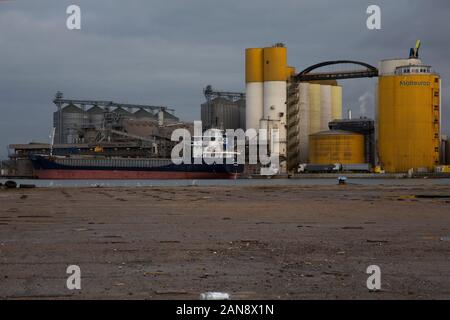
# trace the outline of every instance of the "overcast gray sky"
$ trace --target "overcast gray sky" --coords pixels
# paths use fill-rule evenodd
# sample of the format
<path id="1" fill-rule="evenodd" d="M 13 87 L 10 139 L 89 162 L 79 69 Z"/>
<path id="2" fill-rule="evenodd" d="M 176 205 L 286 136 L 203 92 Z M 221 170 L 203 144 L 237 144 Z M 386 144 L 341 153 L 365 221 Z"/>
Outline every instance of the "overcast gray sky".
<path id="1" fill-rule="evenodd" d="M 377 65 L 380 59 L 406 57 L 417 38 L 422 40 L 421 59 L 441 74 L 443 82 L 444 133 L 450 133 L 449 90 L 450 65 L 449 60 L 450 0 L 399 0 L 391 1 L 339 0 L 316 0 L 312 1 L 290 0 L 120 0 L 37 0 L 0 1 L 0 157 L 5 157 L 7 144 L 35 141 L 47 141 L 52 125 L 52 112 L 56 110 L 51 101 L 57 90 L 63 91 L 66 97 L 85 99 L 103 99 L 121 102 L 169 105 L 175 108 L 178 116 L 185 120 L 200 120 L 200 105 L 203 100 L 202 89 L 207 83 L 220 90 L 244 91 L 244 48 L 268 46 L 282 41 L 288 48 L 289 64 L 300 70 L 318 62 L 337 59 L 354 59 Z M 344 109 L 350 107 L 357 116 L 360 109 L 366 109 L 366 116 L 373 116 L 373 96 L 376 79 L 344 80 Z M 369 4 L 379 4 L 382 10 L 382 31 L 369 31 L 366 27 L 366 10 Z M 66 28 L 66 8 L 71 4 L 80 5 L 82 12 L 82 31 L 71 31 Z"/>

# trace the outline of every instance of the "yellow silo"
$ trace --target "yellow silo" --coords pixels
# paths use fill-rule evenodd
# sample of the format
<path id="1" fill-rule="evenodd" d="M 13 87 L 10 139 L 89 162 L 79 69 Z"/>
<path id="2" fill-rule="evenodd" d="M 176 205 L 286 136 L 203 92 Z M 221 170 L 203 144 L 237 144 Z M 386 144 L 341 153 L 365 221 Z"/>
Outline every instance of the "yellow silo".
<path id="1" fill-rule="evenodd" d="M 361 134 L 338 130 L 332 131 L 325 131 L 313 134 L 309 136 L 309 159 L 311 164 L 359 164 L 366 163 L 364 150 L 365 150 L 364 136 Z"/>
<path id="2" fill-rule="evenodd" d="M 259 129 L 259 123 L 263 115 L 263 93 L 264 71 L 264 66 L 263 48 L 250 48 L 246 49 L 245 56 L 246 78 L 246 129 Z"/>
<path id="3" fill-rule="evenodd" d="M 431 171 L 439 162 L 440 132 L 440 79 L 438 75 L 430 72 L 431 67 L 420 65 L 404 65 L 396 68 L 394 73 L 380 74 L 378 86 L 378 149 L 380 164 L 387 172 L 406 172 L 410 169 L 426 168 Z"/>
<path id="4" fill-rule="evenodd" d="M 286 128 L 287 122 L 287 109 L 286 105 L 287 95 L 287 48 L 280 44 L 263 49 L 264 63 L 264 71 L 263 118 L 269 128 L 278 129 L 279 131 L 279 151 L 280 155 L 286 155 L 287 149 L 287 132 Z"/>
<path id="5" fill-rule="evenodd" d="M 287 48 L 282 46 L 275 46 L 273 47 L 268 47 L 263 49 L 264 53 L 263 52 L 264 58 L 264 82 L 277 81 L 286 81 L 287 59 Z"/>
<path id="6" fill-rule="evenodd" d="M 263 48 L 247 48 L 246 51 L 246 83 L 255 82 L 264 82 L 263 53 Z"/>

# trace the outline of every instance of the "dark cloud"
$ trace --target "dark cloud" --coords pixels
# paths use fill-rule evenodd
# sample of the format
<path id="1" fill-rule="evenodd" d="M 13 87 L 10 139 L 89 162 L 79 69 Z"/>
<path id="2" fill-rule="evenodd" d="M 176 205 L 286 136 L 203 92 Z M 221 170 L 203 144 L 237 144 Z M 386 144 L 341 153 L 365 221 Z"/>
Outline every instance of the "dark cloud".
<path id="1" fill-rule="evenodd" d="M 0 2 L 0 155 L 5 156 L 4 147 L 10 143 L 48 140 L 54 107 L 50 101 L 57 90 L 62 90 L 67 97 L 105 99 L 127 102 L 169 105 L 175 107 L 179 116 L 187 120 L 198 119 L 203 87 L 207 84 L 226 90 L 244 90 L 243 55 L 245 47 L 266 46 L 278 42 L 285 42 L 289 50 L 289 62 L 299 70 L 320 61 L 342 58 L 361 60 L 376 65 L 380 59 L 406 56 L 417 38 L 423 40 L 422 59 L 437 69 L 444 79 L 444 107 L 449 105 L 447 80 L 449 75 L 447 33 L 449 29 L 450 4 L 447 0 L 421 1 L 417 0 L 377 1 L 382 9 L 382 31 L 370 31 L 366 29 L 366 8 L 372 1 L 241 0 L 220 1 L 216 0 L 101 1 L 83 0 L 74 1 L 82 7 L 82 31 L 70 31 L 65 28 L 66 9 L 73 1 L 53 0 Z M 373 92 L 376 79 L 344 80 L 344 104 L 358 114 L 361 97 Z M 450 112 L 444 110 L 445 129 L 448 133 Z M 366 112 L 373 115 L 373 101 Z"/>

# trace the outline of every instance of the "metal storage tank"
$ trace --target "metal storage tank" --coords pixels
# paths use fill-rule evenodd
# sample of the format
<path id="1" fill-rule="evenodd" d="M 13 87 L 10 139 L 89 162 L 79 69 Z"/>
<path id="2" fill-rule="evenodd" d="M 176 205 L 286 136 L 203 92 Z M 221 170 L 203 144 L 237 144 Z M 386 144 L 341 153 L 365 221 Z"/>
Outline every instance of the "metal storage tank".
<path id="1" fill-rule="evenodd" d="M 308 161 L 309 140 L 310 128 L 310 83 L 300 83 L 299 88 L 299 124 L 298 128 L 299 142 L 299 159 L 300 163 L 307 163 Z"/>
<path id="2" fill-rule="evenodd" d="M 239 129 L 243 129 L 245 132 L 246 128 L 246 100 L 244 99 L 240 99 L 235 102 L 237 104 L 239 111 Z"/>
<path id="3" fill-rule="evenodd" d="M 97 106 L 93 106 L 95 107 L 90 108 L 87 112 L 89 120 L 89 126 L 95 128 L 100 128 L 103 126 L 104 118 L 105 111 L 101 108 Z"/>
<path id="4" fill-rule="evenodd" d="M 375 129 L 375 121 L 371 119 L 365 118 L 358 119 L 352 119 L 334 120 L 329 124 L 330 130 L 340 130 L 352 132 L 364 135 L 365 139 L 365 156 L 366 162 L 373 166 L 377 166 L 376 157 Z"/>
<path id="5" fill-rule="evenodd" d="M 222 97 L 218 97 L 201 105 L 203 131 L 204 130 L 211 129 L 220 129 L 224 130 L 229 129 L 238 129 L 240 126 L 240 112 L 239 107 L 237 103 Z"/>
<path id="6" fill-rule="evenodd" d="M 263 116 L 264 119 L 271 123 L 270 127 L 279 130 L 279 151 L 280 155 L 286 155 L 287 149 L 287 132 L 286 128 L 287 122 L 287 106 L 286 108 L 287 92 L 286 72 L 287 68 L 287 49 L 281 45 L 277 45 L 273 47 L 265 48 L 263 51 L 264 63 Z"/>
<path id="7" fill-rule="evenodd" d="M 309 88 L 310 88 L 309 92 L 310 110 L 310 135 L 321 131 L 321 85 L 317 84 L 310 84 Z"/>
<path id="8" fill-rule="evenodd" d="M 147 111 L 143 109 L 139 109 L 138 111 L 134 112 L 134 117 L 138 119 L 143 119 L 156 120 L 157 118 L 157 116 L 153 113 Z"/>
<path id="9" fill-rule="evenodd" d="M 331 118 L 333 120 L 338 120 L 342 119 L 342 87 L 340 86 L 332 86 L 331 89 L 332 98 L 331 96 L 332 103 Z"/>
<path id="10" fill-rule="evenodd" d="M 310 163 L 315 164 L 361 164 L 365 163 L 364 144 L 364 136 L 361 134 L 350 132 L 338 130 L 334 131 L 325 131 L 310 135 L 309 152 Z"/>
<path id="11" fill-rule="evenodd" d="M 324 131 L 329 130 L 328 125 L 329 121 L 330 123 L 332 119 L 332 87 L 329 85 L 321 85 L 321 101 L 320 122 L 320 131 Z"/>
<path id="12" fill-rule="evenodd" d="M 378 86 L 378 104 L 377 109 L 378 125 L 377 129 L 379 161 L 382 167 L 388 172 L 405 172 L 410 169 L 427 168 L 430 172 L 439 162 L 440 126 L 440 79 L 438 75 L 430 72 L 431 67 L 419 65 L 411 65 L 403 67 L 397 67 L 395 75 L 380 76 Z"/>
<path id="13" fill-rule="evenodd" d="M 127 119 L 134 118 L 134 114 L 120 107 L 117 107 L 113 112 L 121 116 L 121 118 Z"/>
<path id="14" fill-rule="evenodd" d="M 166 111 L 165 109 L 160 109 L 158 112 L 157 116 L 158 120 L 158 124 L 162 126 L 162 125 L 178 123 L 180 121 L 178 117 L 171 113 Z"/>
<path id="15" fill-rule="evenodd" d="M 246 129 L 251 129 L 259 130 L 259 123 L 263 116 L 263 94 L 264 90 L 263 87 L 264 77 L 263 73 L 264 65 L 263 48 L 250 48 L 246 50 L 246 57 L 245 61 L 246 69 L 246 109 L 245 113 L 246 125 Z"/>
<path id="16" fill-rule="evenodd" d="M 78 107 L 73 104 L 70 104 L 63 108 L 62 109 L 62 125 L 63 139 L 62 143 L 74 143 L 78 142 L 79 138 L 79 133 L 81 129 L 85 127 L 88 121 L 88 117 L 85 111 Z"/>

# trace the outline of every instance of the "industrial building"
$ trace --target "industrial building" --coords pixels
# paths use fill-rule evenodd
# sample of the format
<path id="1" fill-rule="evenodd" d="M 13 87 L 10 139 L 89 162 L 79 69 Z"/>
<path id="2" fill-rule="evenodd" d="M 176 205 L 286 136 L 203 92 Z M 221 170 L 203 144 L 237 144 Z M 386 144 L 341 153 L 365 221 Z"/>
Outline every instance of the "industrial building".
<path id="1" fill-rule="evenodd" d="M 210 84 L 203 90 L 206 102 L 201 105 L 201 117 L 203 130 L 214 129 L 226 130 L 227 129 L 241 129 L 245 130 L 245 110 L 246 106 L 245 95 L 244 93 L 235 92 L 219 91 L 213 90 L 212 86 Z"/>
<path id="2" fill-rule="evenodd" d="M 308 155 L 309 135 L 326 130 L 330 121 L 342 118 L 342 87 L 335 81 L 326 80 L 302 82 L 295 79 L 295 68 L 287 65 L 287 48 L 282 44 L 277 44 L 271 47 L 246 49 L 246 128 L 267 129 L 269 134 L 274 129 L 279 130 L 279 138 L 278 145 L 280 157 L 287 160 L 287 170 L 292 170 L 300 164 L 308 162 Z"/>
<path id="3" fill-rule="evenodd" d="M 380 172 L 396 173 L 415 172 L 433 172 L 439 165 L 448 162 L 448 141 L 441 136 L 441 78 L 427 65 L 423 65 L 418 56 L 421 41 L 418 41 L 415 48 L 411 48 L 409 59 L 393 59 L 380 61 L 379 69 L 362 62 L 345 60 L 329 61 L 316 64 L 295 75 L 295 68 L 287 67 L 287 50 L 281 43 L 269 48 L 254 48 L 246 50 L 246 93 L 247 101 L 246 120 L 247 128 L 280 129 L 280 156 L 287 156 L 287 169 L 295 172 L 300 164 L 345 164 L 348 169 L 352 165 L 359 167 L 376 168 Z M 376 91 L 376 119 L 342 119 L 342 87 L 337 84 L 337 79 L 352 79 L 378 76 L 378 83 Z M 341 71 L 313 72 L 319 68 L 338 64 L 346 65 L 350 64 L 364 67 L 356 70 L 345 69 Z"/>
<path id="4" fill-rule="evenodd" d="M 157 106 L 126 104 L 121 104 L 109 101 L 64 99 L 62 93 L 58 92 L 54 101 L 58 109 L 54 114 L 54 138 L 52 143 L 13 144 L 9 146 L 10 151 L 9 160 L 2 165 L 3 174 L 11 176 L 33 177 L 33 169 L 28 156 L 35 154 L 51 154 L 57 156 L 76 156 L 136 158 L 170 158 L 172 150 L 176 143 L 171 140 L 171 133 L 178 128 L 184 128 L 193 133 L 193 124 L 182 122 L 173 114 L 173 109 L 163 106 Z"/>
<path id="5" fill-rule="evenodd" d="M 303 82 L 291 81 L 288 88 L 287 100 L 288 134 L 288 168 L 291 170 L 295 168 L 300 164 L 308 163 L 310 161 L 309 156 L 309 135 L 328 130 L 329 124 L 332 120 L 338 120 L 342 118 L 342 87 L 338 85 L 337 81 L 324 80 L 320 81 Z"/>
<path id="6" fill-rule="evenodd" d="M 58 144 L 89 143 L 108 141 L 114 141 L 114 135 L 122 135 L 129 131 L 129 126 L 163 127 L 169 125 L 179 123 L 179 119 L 172 113 L 174 110 L 164 106 L 156 106 L 116 103 L 112 101 L 86 100 L 64 99 L 63 94 L 58 91 L 53 102 L 57 106 L 57 110 L 53 116 L 53 120 L 55 131 L 54 142 Z"/>
<path id="7" fill-rule="evenodd" d="M 423 65 L 418 56 L 420 41 L 411 49 L 409 58 L 382 60 L 377 68 L 363 62 L 344 60 L 322 62 L 309 67 L 299 73 L 287 63 L 287 48 L 281 43 L 262 48 L 249 48 L 245 50 L 245 71 L 246 93 L 213 90 L 209 84 L 203 91 L 206 100 L 201 106 L 202 129 L 245 129 L 266 129 L 270 140 L 275 129 L 279 132 L 279 141 L 270 141 L 271 145 L 275 144 L 279 152 L 281 167 L 296 173 L 307 164 L 312 168 L 363 168 L 367 171 L 394 173 L 418 172 L 422 173 L 443 172 L 440 165 L 450 164 L 450 141 L 441 132 L 442 87 L 440 76 L 428 65 Z M 180 122 L 171 109 L 165 106 L 123 104 L 110 101 L 64 99 L 63 94 L 58 92 L 53 102 L 57 107 L 54 117 L 54 144 L 11 145 L 10 160 L 27 173 L 27 165 L 24 161 L 30 154 L 38 152 L 60 155 L 74 154 L 131 157 L 170 157 L 170 152 L 174 144 L 169 138 L 175 128 L 186 128 L 192 131 L 192 124 Z M 337 80 L 344 79 L 371 78 L 378 77 L 375 107 L 375 119 L 343 119 L 343 89 Z M 344 70 L 316 72 L 320 67 L 346 65 Z M 11 166 L 11 161 L 1 167 L 4 171 Z M 349 69 L 347 65 L 358 66 L 357 70 Z"/>

